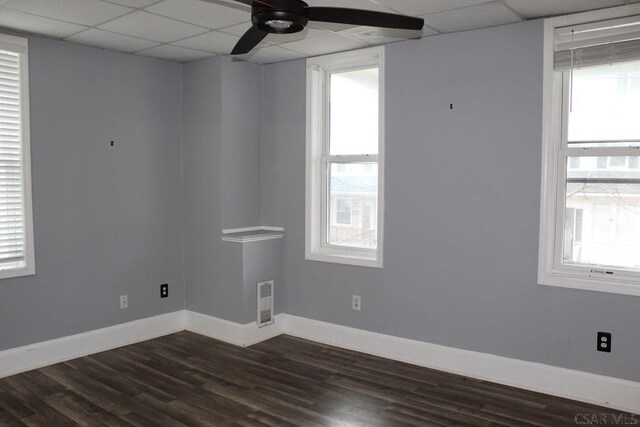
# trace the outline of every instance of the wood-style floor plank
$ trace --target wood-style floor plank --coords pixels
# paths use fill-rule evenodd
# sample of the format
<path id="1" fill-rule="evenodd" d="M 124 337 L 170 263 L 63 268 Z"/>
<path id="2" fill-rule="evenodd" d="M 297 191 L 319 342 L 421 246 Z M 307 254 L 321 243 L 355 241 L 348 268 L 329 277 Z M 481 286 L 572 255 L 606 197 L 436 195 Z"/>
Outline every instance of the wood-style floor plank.
<path id="1" fill-rule="evenodd" d="M 245 349 L 187 332 L 182 332 L 152 340 L 0 379 L 0 426 L 201 426 L 205 427 L 378 426 L 575 426 L 577 414 L 606 414 L 620 416 L 620 412 L 596 406 L 401 363 L 287 336 L 281 336 Z M 627 418 L 640 421 L 640 417 L 626 414 Z"/>

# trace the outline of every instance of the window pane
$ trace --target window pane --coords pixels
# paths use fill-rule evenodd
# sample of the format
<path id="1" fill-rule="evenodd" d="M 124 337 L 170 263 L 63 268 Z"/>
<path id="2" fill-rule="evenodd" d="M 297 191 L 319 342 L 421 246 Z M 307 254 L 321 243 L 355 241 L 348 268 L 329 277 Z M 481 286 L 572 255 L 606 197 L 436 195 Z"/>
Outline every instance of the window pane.
<path id="1" fill-rule="evenodd" d="M 566 188 L 566 205 L 564 223 L 563 250 L 563 260 L 570 263 L 589 266 L 608 267 L 618 267 L 640 271 L 640 170 L 633 168 L 640 158 L 636 157 L 581 157 L 580 168 L 568 170 Z M 598 167 L 604 164 L 603 168 Z"/>
<path id="2" fill-rule="evenodd" d="M 638 214 L 637 206 L 629 206 L 618 204 L 617 209 L 615 223 L 615 238 L 617 242 L 630 244 L 634 243 L 636 231 L 636 221 Z"/>
<path id="3" fill-rule="evenodd" d="M 603 169 L 607 168 L 607 166 L 608 162 L 607 157 L 598 157 L 597 160 L 597 168 L 599 169 Z"/>
<path id="4" fill-rule="evenodd" d="M 611 233 L 613 229 L 613 218 L 611 214 L 611 203 L 598 203 L 592 202 L 591 211 L 592 215 L 593 233 L 592 240 L 595 242 L 606 242 L 611 240 Z"/>
<path id="5" fill-rule="evenodd" d="M 593 67 L 574 70 L 573 75 L 573 86 L 570 92 L 571 99 L 571 110 L 569 114 L 568 141 L 602 141 L 633 140 L 637 143 L 640 139 L 640 120 L 638 120 L 638 112 L 640 108 L 640 61 Z"/>
<path id="6" fill-rule="evenodd" d="M 378 75 L 378 68 L 330 74 L 330 155 L 378 154 L 378 120 L 379 116 L 378 89 L 379 84 Z"/>
<path id="7" fill-rule="evenodd" d="M 626 167 L 627 162 L 627 158 L 625 157 L 611 157 L 610 160 L 610 166 L 613 168 L 622 168 Z"/>
<path id="8" fill-rule="evenodd" d="M 579 168 L 580 166 L 580 157 L 572 157 L 570 160 L 569 164 L 569 168 L 574 169 Z"/>
<path id="9" fill-rule="evenodd" d="M 572 208 L 565 208 L 564 229 L 564 239 L 563 246 L 564 250 L 563 261 L 570 261 L 572 260 L 574 236 L 575 220 L 575 213 L 576 209 Z"/>
<path id="10" fill-rule="evenodd" d="M 340 164 L 332 163 L 330 169 L 328 223 L 328 243 L 332 245 L 351 247 L 376 249 L 377 245 L 377 212 L 378 190 L 378 169 L 376 163 L 356 163 Z M 340 165 L 344 165 L 344 170 L 341 170 Z"/>
<path id="11" fill-rule="evenodd" d="M 352 215 L 351 200 L 345 197 L 336 198 L 336 224 L 350 225 L 352 221 Z"/>
<path id="12" fill-rule="evenodd" d="M 581 243 L 582 241 L 583 216 L 583 210 L 581 209 L 576 209 L 575 212 L 574 236 L 574 242 L 577 243 Z"/>

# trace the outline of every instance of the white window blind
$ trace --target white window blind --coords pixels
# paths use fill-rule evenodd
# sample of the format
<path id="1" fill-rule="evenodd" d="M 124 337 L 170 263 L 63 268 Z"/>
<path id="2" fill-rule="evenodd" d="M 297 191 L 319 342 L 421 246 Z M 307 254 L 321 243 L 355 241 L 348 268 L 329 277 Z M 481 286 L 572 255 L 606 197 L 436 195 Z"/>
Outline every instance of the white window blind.
<path id="1" fill-rule="evenodd" d="M 21 142 L 20 67 L 19 54 L 13 52 L 0 50 L 0 260 L 1 264 L 24 261 L 25 251 L 22 187 L 22 155 Z"/>
<path id="2" fill-rule="evenodd" d="M 27 164 L 28 156 L 28 91 L 26 51 L 26 39 L 0 35 L 0 278 L 12 277 L 34 273 L 33 258 L 33 247 L 31 234 L 30 189 Z"/>
<path id="3" fill-rule="evenodd" d="M 555 70 L 562 70 L 632 61 L 640 58 L 640 14 L 611 20 L 594 22 L 557 28 L 555 32 L 555 45 L 554 66 Z"/>

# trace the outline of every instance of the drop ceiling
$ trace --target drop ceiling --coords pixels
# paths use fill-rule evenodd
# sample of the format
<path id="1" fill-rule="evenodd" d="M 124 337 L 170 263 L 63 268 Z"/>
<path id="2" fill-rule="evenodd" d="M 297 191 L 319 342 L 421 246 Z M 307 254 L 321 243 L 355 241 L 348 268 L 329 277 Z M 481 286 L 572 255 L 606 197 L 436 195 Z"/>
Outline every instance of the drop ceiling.
<path id="1" fill-rule="evenodd" d="M 0 0 L 0 27 L 122 52 L 182 62 L 186 62 L 229 53 L 239 38 L 250 27 L 250 7 L 230 0 Z M 240 58 L 258 63 L 270 63 L 393 42 L 405 39 L 512 23 L 529 19 L 634 3 L 639 0 L 365 0 L 306 0 L 310 6 L 329 6 L 359 8 L 418 16 L 425 18 L 425 26 L 422 32 L 377 29 L 336 24 L 311 23 L 303 33 L 287 35 L 269 35 L 254 52 Z"/>

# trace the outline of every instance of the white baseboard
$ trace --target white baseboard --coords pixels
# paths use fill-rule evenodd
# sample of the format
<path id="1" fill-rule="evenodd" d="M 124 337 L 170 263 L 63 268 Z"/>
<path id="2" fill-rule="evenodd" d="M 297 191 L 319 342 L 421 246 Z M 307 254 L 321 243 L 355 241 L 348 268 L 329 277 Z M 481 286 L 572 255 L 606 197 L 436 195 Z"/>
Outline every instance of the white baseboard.
<path id="1" fill-rule="evenodd" d="M 291 315 L 287 315 L 285 321 L 285 333 L 289 335 L 399 361 L 529 390 L 635 413 L 640 410 L 640 383 L 574 370 L 483 353 L 449 347 L 341 326 Z"/>
<path id="2" fill-rule="evenodd" d="M 88 332 L 7 350 L 0 352 L 0 378 L 79 357 L 185 330 L 190 331 L 243 347 L 249 346 L 284 333 L 322 343 L 408 363 L 520 388 L 636 413 L 640 407 L 640 383 L 574 370 L 483 353 L 449 347 L 377 333 L 280 313 L 274 317 L 274 324 L 260 329 L 256 323 L 241 324 L 186 310 L 174 312 Z"/>
<path id="3" fill-rule="evenodd" d="M 235 345 L 244 347 L 243 325 L 238 323 L 187 310 L 185 310 L 185 326 L 186 330 Z"/>
<path id="4" fill-rule="evenodd" d="M 259 328 L 256 322 L 254 322 L 244 325 L 244 337 L 245 347 L 247 347 L 275 337 L 284 334 L 286 318 L 286 314 L 278 314 L 274 316 L 274 324 Z"/>
<path id="5" fill-rule="evenodd" d="M 6 350 L 0 352 L 0 378 L 8 376 L 123 346 L 186 330 L 194 332 L 236 345 L 246 347 L 274 337 L 283 333 L 284 315 L 274 315 L 274 324 L 259 329 L 255 322 L 244 325 L 186 310 L 181 310 L 175 312 L 151 317 L 113 326 Z"/>
<path id="6" fill-rule="evenodd" d="M 181 331 L 185 329 L 185 319 L 184 310 L 155 316 L 113 326 L 15 348 L 7 350 L 0 351 L 0 378 L 84 356 L 143 341 Z"/>
<path id="7" fill-rule="evenodd" d="M 262 328 L 258 328 L 257 323 L 253 322 L 246 324 L 237 323 L 196 312 L 186 310 L 186 330 L 197 333 L 235 345 L 246 347 L 282 334 L 284 331 L 284 314 L 279 314 L 274 316 L 274 324 Z"/>

